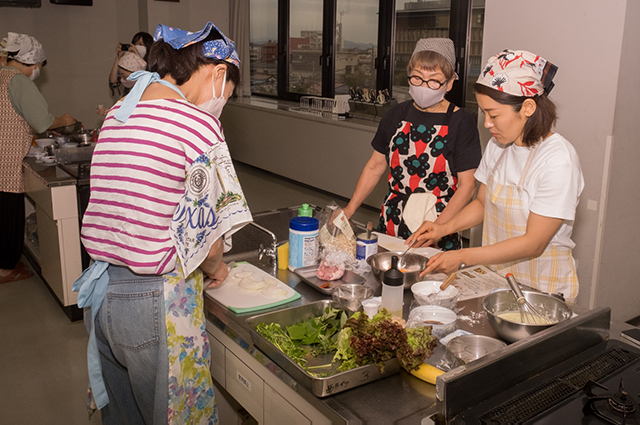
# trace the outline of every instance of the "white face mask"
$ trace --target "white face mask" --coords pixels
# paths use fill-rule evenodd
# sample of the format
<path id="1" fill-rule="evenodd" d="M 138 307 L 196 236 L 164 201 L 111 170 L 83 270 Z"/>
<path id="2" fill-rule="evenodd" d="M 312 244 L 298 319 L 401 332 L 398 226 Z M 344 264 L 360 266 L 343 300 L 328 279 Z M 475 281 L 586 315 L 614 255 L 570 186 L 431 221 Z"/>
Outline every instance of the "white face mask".
<path id="1" fill-rule="evenodd" d="M 34 81 L 40 74 L 40 69 L 41 68 L 37 67 L 33 69 L 31 75 L 29 76 L 30 80 Z"/>
<path id="2" fill-rule="evenodd" d="M 443 100 L 445 95 L 448 92 L 442 88 L 439 90 L 434 90 L 427 87 L 410 85 L 409 89 L 409 93 L 415 102 L 419 107 L 424 109 L 432 106 L 438 103 Z"/>
<path id="3" fill-rule="evenodd" d="M 226 99 L 224 96 L 224 91 L 226 83 L 226 70 L 224 75 L 223 80 L 222 88 L 220 97 L 216 97 L 214 80 L 212 76 L 212 86 L 213 98 L 197 106 L 201 109 L 210 113 L 219 120 L 222 110 L 226 103 Z"/>
<path id="4" fill-rule="evenodd" d="M 146 47 L 144 46 L 139 45 L 135 45 L 135 47 L 141 57 L 144 58 L 145 55 L 147 51 Z"/>
<path id="5" fill-rule="evenodd" d="M 135 85 L 135 81 L 128 80 L 127 78 L 121 77 L 120 80 L 121 84 L 126 88 L 131 88 Z"/>

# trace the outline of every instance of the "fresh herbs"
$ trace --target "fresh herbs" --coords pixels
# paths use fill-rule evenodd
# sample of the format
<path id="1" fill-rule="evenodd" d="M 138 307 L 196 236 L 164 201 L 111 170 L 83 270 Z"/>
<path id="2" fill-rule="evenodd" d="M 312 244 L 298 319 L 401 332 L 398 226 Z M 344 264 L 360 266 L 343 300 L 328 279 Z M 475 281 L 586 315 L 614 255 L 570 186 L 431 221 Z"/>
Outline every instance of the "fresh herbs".
<path id="1" fill-rule="evenodd" d="M 309 373 L 315 375 L 310 369 L 332 366 L 331 364 L 319 366 L 307 367 L 306 355 L 317 356 L 321 354 L 334 353 L 333 362 L 340 363 L 339 370 L 344 371 L 368 364 L 375 363 L 382 372 L 386 361 L 397 356 L 401 364 L 407 370 L 414 369 L 433 353 L 436 343 L 430 332 L 431 327 L 411 328 L 405 329 L 398 323 L 393 321 L 388 311 L 384 308 L 370 320 L 365 313 L 358 312 L 348 319 L 345 313 L 337 309 L 327 308 L 321 317 L 313 317 L 294 324 L 283 329 L 278 323 L 259 324 L 256 330 Z"/>
<path id="2" fill-rule="evenodd" d="M 334 352 L 336 348 L 337 336 L 347 319 L 346 313 L 340 310 L 327 307 L 324 314 L 319 317 L 313 317 L 289 326 L 284 330 L 278 323 L 262 324 L 257 325 L 257 331 L 299 365 L 310 373 L 306 358 L 307 353 L 313 356 L 321 354 Z"/>

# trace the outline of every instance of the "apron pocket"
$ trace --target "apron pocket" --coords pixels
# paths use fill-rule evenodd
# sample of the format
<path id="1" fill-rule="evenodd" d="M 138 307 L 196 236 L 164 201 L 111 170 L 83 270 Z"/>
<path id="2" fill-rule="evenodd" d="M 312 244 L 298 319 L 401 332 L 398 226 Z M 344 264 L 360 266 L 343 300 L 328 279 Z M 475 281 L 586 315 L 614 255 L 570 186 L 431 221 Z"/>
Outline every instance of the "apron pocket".
<path id="1" fill-rule="evenodd" d="M 159 343 L 159 306 L 162 301 L 162 290 L 150 290 L 148 286 L 141 292 L 141 285 L 125 285 L 119 284 L 116 293 L 108 293 L 106 298 L 109 330 L 113 345 L 123 349 L 138 351 Z M 123 292 L 130 288 L 132 292 Z"/>

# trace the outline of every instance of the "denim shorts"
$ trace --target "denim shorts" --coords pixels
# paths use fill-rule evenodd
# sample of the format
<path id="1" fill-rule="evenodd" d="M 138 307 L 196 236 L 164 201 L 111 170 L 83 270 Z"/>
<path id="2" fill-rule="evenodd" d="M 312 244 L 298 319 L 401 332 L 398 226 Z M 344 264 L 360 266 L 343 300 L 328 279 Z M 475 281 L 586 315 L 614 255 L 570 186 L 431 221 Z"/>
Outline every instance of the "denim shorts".
<path id="1" fill-rule="evenodd" d="M 109 279 L 106 297 L 96 317 L 96 335 L 100 352 L 103 376 L 110 402 L 101 410 L 103 424 L 146 424 L 167 422 L 168 396 L 168 360 L 166 327 L 163 288 L 165 279 L 161 276 L 139 275 L 131 272 L 128 268 L 110 265 L 108 269 Z"/>

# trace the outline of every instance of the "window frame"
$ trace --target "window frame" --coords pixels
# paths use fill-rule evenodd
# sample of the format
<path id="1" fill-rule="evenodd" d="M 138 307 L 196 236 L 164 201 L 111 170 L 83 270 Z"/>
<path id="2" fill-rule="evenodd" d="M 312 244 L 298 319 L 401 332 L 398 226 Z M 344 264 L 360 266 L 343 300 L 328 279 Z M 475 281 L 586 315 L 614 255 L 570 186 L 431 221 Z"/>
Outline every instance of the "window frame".
<path id="1" fill-rule="evenodd" d="M 451 91 L 446 98 L 462 108 L 466 103 L 467 73 L 471 39 L 472 0 L 450 0 L 449 36 L 456 47 L 456 69 L 459 79 L 455 81 Z M 376 90 L 388 90 L 392 96 L 395 54 L 396 14 L 396 0 L 379 0 L 378 11 L 378 37 L 377 56 L 375 61 L 376 83 Z M 290 2 L 296 0 L 278 0 L 278 34 L 277 97 L 260 93 L 252 93 L 252 95 L 269 97 L 298 102 L 304 94 L 289 91 L 290 26 Z M 323 16 L 322 33 L 323 43 L 322 54 L 318 59 L 322 72 L 321 82 L 322 88 L 322 97 L 334 98 L 335 92 L 335 83 L 337 0 L 323 0 Z"/>

